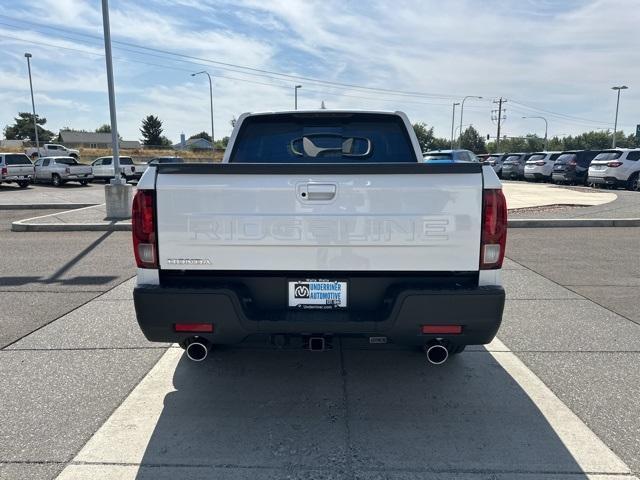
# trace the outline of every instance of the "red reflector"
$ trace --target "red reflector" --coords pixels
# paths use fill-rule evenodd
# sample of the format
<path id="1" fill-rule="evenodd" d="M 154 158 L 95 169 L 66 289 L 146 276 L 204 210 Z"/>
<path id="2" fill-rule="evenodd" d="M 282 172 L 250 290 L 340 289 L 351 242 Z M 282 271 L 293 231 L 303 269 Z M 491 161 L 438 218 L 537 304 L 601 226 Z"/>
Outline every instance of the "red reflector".
<path id="1" fill-rule="evenodd" d="M 173 325 L 176 332 L 202 332 L 213 333 L 213 324 L 209 323 L 177 323 Z"/>
<path id="2" fill-rule="evenodd" d="M 462 325 L 422 325 L 422 334 L 462 334 Z"/>

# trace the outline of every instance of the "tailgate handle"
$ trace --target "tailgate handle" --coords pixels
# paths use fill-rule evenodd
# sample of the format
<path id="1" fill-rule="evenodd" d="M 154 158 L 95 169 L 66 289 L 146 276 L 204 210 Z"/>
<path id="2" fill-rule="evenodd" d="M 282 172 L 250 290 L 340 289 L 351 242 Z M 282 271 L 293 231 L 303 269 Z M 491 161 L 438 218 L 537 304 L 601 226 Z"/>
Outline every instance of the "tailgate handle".
<path id="1" fill-rule="evenodd" d="M 335 197 L 337 189 L 336 184 L 328 184 L 310 183 L 306 185 L 307 200 L 314 201 L 324 201 L 331 200 Z"/>

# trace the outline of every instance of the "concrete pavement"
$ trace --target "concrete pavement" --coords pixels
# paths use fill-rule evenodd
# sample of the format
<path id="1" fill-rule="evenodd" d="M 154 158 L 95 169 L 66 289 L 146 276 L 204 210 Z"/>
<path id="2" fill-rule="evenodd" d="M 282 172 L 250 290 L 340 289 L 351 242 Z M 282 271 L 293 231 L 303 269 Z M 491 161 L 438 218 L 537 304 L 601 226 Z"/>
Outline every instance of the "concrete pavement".
<path id="1" fill-rule="evenodd" d="M 452 479 L 630 479 L 640 471 L 640 399 L 633 393 L 638 380 L 640 326 L 514 261 L 508 260 L 504 272 L 508 300 L 499 343 L 471 349 L 439 368 L 427 364 L 421 351 L 372 347 L 344 341 L 334 351 L 318 354 L 296 350 L 279 351 L 257 346 L 218 349 L 201 365 L 187 361 L 180 348 L 145 342 L 135 322 L 131 297 L 132 279 L 0 351 L 0 381 L 5 385 L 0 402 L 9 408 L 0 409 L 0 478 L 23 477 L 49 479 L 62 472 L 60 479 L 267 478 Z"/>
<path id="2" fill-rule="evenodd" d="M 584 205 L 589 206 L 606 204 L 615 200 L 617 197 L 616 193 L 608 191 L 592 189 L 575 189 L 565 188 L 555 185 L 538 183 L 516 182 L 505 181 L 503 184 L 503 190 L 507 199 L 509 209 L 527 208 L 554 205 Z"/>

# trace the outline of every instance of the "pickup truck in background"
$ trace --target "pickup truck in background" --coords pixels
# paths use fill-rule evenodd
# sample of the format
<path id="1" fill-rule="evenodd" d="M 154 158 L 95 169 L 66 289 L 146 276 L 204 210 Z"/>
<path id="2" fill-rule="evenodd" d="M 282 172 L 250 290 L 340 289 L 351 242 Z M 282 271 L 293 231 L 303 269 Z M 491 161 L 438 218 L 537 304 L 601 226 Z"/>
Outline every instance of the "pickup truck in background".
<path id="1" fill-rule="evenodd" d="M 5 183 L 17 183 L 20 188 L 26 188 L 32 180 L 34 176 L 34 167 L 30 159 L 25 154 L 15 153 L 0 153 L 0 184 Z"/>
<path id="2" fill-rule="evenodd" d="M 97 158 L 92 164 L 94 179 L 107 182 L 114 178 L 115 174 L 115 170 L 112 156 L 110 156 Z M 121 176 L 128 181 L 133 180 L 139 180 L 144 172 L 147 168 L 147 164 L 135 164 L 131 157 L 125 156 L 119 157 L 121 172 Z"/>
<path id="3" fill-rule="evenodd" d="M 489 344 L 501 324 L 505 295 L 500 276 L 505 249 L 507 209 L 500 182 L 492 168 L 478 163 L 423 163 L 419 145 L 407 116 L 400 112 L 331 111 L 323 110 L 241 115 L 234 129 L 222 164 L 161 164 L 150 166 L 138 184 L 132 214 L 133 246 L 138 269 L 134 300 L 138 323 L 149 341 L 179 342 L 191 360 L 203 360 L 211 346 L 261 340 L 279 347 L 299 346 L 315 352 L 329 349 L 337 337 L 350 337 L 373 345 L 396 344 L 423 347 L 430 362 L 438 365 L 470 344 Z"/>
<path id="4" fill-rule="evenodd" d="M 70 149 L 62 145 L 56 144 L 44 144 L 40 149 L 36 148 L 28 148 L 24 153 L 31 158 L 38 157 L 72 157 L 78 160 L 79 156 L 79 150 Z"/>
<path id="5" fill-rule="evenodd" d="M 35 163 L 35 182 L 45 182 L 50 183 L 56 187 L 61 186 L 68 182 L 78 182 L 82 185 L 87 185 L 92 178 L 92 170 L 91 166 L 78 163 L 76 159 L 72 157 L 45 157 L 38 159 Z"/>

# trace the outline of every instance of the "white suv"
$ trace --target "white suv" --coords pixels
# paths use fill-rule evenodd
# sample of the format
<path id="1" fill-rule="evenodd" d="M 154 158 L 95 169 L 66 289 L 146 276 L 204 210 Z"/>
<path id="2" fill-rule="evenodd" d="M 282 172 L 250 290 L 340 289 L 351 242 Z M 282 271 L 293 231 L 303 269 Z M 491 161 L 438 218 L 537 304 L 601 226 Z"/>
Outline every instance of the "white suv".
<path id="1" fill-rule="evenodd" d="M 562 152 L 538 152 L 531 155 L 525 164 L 524 172 L 524 176 L 527 181 L 551 181 L 555 160 L 559 157 Z"/>
<path id="2" fill-rule="evenodd" d="M 639 185 L 640 165 L 640 149 L 621 149 L 604 150 L 594 158 L 590 165 L 588 173 L 588 183 L 593 185 L 622 186 L 630 190 L 637 190 Z"/>

